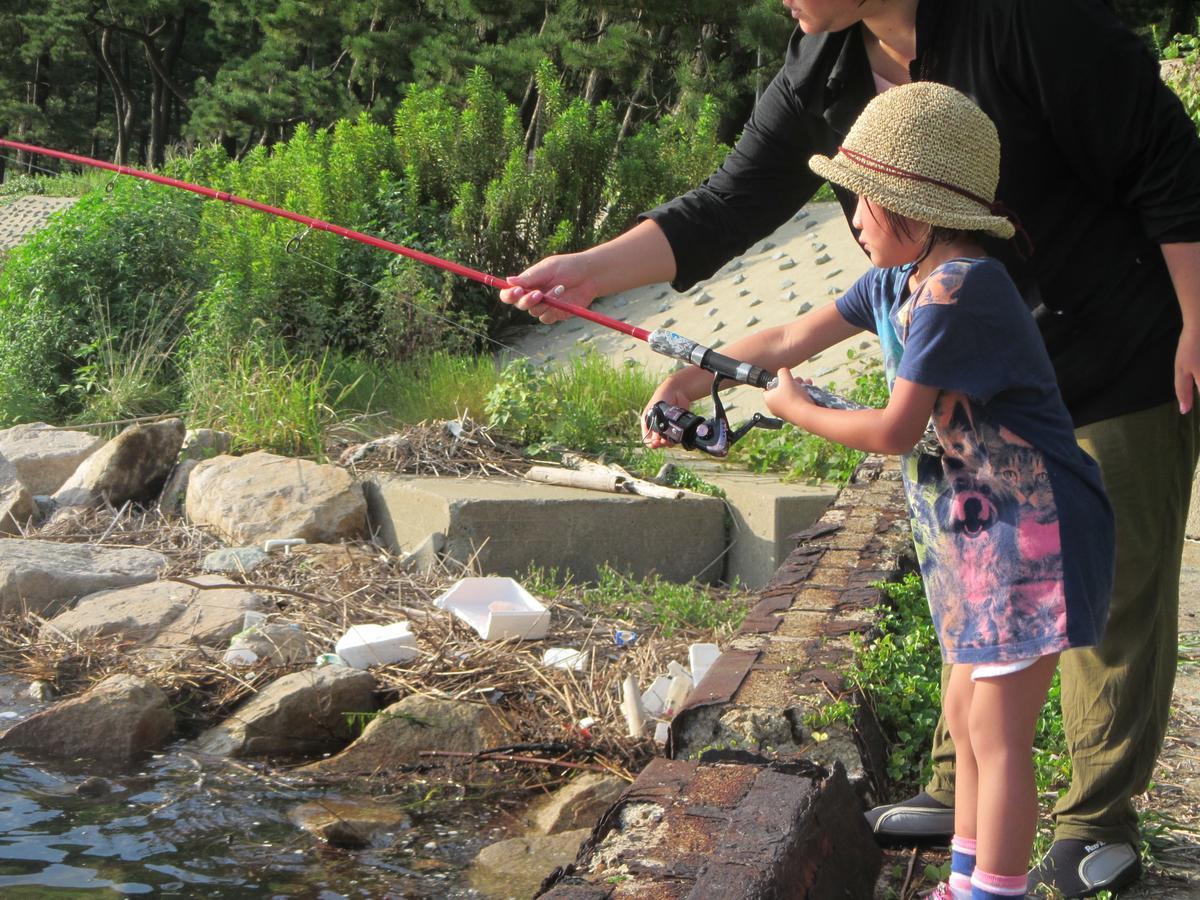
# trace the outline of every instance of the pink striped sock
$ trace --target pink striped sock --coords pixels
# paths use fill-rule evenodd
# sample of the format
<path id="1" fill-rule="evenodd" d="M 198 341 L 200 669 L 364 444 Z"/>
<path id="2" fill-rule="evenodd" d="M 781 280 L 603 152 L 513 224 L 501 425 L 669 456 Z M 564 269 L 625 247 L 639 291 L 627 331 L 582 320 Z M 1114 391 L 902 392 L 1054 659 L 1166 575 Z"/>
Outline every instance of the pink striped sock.
<path id="1" fill-rule="evenodd" d="M 989 900 L 993 898 L 1024 897 L 1026 893 L 1028 880 L 1027 875 L 1001 875 L 985 872 L 977 867 L 972 877 L 973 895 L 976 900 Z"/>
<path id="2" fill-rule="evenodd" d="M 954 835 L 952 839 L 952 849 L 974 856 L 977 851 L 977 843 L 976 839 Z"/>
<path id="3" fill-rule="evenodd" d="M 971 877 L 965 874 L 952 872 L 947 882 L 954 900 L 972 900 L 973 887 L 971 881 Z"/>

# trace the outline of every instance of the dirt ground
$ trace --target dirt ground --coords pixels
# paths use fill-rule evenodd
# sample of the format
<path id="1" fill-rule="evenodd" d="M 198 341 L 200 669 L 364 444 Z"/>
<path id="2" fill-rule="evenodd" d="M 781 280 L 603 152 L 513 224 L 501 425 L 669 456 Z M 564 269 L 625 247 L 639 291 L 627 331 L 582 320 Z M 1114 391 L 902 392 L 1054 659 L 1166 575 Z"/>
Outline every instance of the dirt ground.
<path id="1" fill-rule="evenodd" d="M 1151 860 L 1140 882 L 1119 894 L 1125 900 L 1196 900 L 1200 897 L 1200 542 L 1189 542 L 1185 547 L 1180 587 L 1180 653 L 1170 728 L 1151 789 L 1138 799 L 1144 840 L 1149 841 Z M 886 851 L 883 872 L 876 893 L 877 900 L 909 900 L 929 890 L 934 884 L 922 875 L 927 865 L 939 866 L 948 859 L 945 850 L 898 849 Z"/>

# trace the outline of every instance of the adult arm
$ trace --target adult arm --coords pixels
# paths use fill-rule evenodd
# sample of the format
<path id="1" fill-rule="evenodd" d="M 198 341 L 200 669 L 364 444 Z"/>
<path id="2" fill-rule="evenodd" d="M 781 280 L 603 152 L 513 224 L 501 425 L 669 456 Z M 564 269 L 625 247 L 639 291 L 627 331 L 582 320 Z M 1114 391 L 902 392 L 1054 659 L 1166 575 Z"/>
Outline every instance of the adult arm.
<path id="1" fill-rule="evenodd" d="M 506 279 L 518 287 L 500 291 L 500 300 L 513 304 L 548 324 L 569 318 L 571 314 L 542 303 L 542 296 L 561 285 L 564 289 L 558 298 L 566 302 L 586 307 L 599 297 L 644 285 L 673 280 L 675 273 L 675 263 L 670 244 L 657 224 L 652 221 L 644 221 L 610 241 L 578 253 L 550 256 L 538 262 L 520 274 Z"/>
<path id="2" fill-rule="evenodd" d="M 1181 413 L 1187 413 L 1193 406 L 1196 390 L 1200 385 L 1200 243 L 1164 243 L 1161 248 L 1174 285 L 1181 309 L 1183 324 L 1175 359 L 1175 389 Z"/>

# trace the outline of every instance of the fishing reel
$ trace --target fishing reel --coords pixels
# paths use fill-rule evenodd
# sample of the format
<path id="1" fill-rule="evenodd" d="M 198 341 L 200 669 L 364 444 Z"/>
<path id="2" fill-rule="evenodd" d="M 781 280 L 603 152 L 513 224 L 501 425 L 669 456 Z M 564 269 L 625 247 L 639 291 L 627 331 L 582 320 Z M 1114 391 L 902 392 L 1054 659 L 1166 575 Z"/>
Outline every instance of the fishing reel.
<path id="1" fill-rule="evenodd" d="M 775 430 L 781 429 L 783 420 L 755 413 L 752 418 L 736 429 L 731 429 L 725 410 L 719 396 L 720 385 L 726 379 L 720 375 L 714 375 L 711 393 L 715 413 L 708 419 L 663 401 L 656 403 L 646 415 L 647 429 L 689 450 L 699 450 L 714 457 L 723 457 L 727 455 L 731 446 L 753 428 L 758 427 Z"/>

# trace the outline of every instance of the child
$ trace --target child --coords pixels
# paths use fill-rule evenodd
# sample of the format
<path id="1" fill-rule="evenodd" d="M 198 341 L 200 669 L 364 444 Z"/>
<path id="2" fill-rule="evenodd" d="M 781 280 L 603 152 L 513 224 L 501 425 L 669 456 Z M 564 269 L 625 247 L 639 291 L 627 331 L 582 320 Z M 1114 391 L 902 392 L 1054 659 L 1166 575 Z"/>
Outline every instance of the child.
<path id="1" fill-rule="evenodd" d="M 994 203 L 1000 146 L 993 122 L 963 94 L 943 85 L 925 82 L 894 87 L 870 101 L 834 158 L 815 156 L 808 163 L 816 173 L 860 195 L 853 225 L 874 266 L 837 302 L 789 324 L 747 336 L 722 352 L 779 372 L 779 385 L 764 395 L 769 410 L 805 430 L 867 452 L 904 454 L 903 472 L 916 549 L 944 659 L 953 666 L 942 705 L 956 747 L 955 831 L 950 882 L 935 889 L 936 899 L 1024 897 L 1037 814 L 1032 755 L 1034 728 L 1061 650 L 1098 643 L 1107 610 L 1115 552 L 1112 515 L 1095 462 L 1079 448 L 1036 325 L 1003 266 L 985 255 L 977 238 L 982 233 L 1011 238 L 1015 228 Z M 817 408 L 787 369 L 866 328 L 880 336 L 891 393 L 886 409 L 846 411 Z M 707 392 L 709 375 L 691 367 L 666 378 L 652 399 L 684 407 Z M 913 452 L 931 419 L 941 453 L 936 456 Z M 645 434 L 646 444 L 664 446 L 660 435 Z"/>

